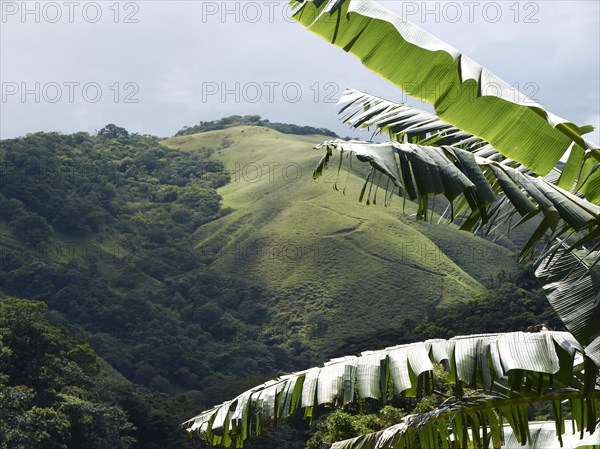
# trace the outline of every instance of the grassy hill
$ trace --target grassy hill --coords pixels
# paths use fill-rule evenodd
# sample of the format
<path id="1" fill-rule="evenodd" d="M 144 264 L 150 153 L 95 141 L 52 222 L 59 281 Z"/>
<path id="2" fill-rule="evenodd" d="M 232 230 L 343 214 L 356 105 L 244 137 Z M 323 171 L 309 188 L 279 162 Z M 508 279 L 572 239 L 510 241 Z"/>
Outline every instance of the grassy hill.
<path id="1" fill-rule="evenodd" d="M 328 358 L 397 343 L 469 333 L 521 330 L 541 321 L 557 328 L 558 324 L 529 267 L 518 267 L 504 248 L 448 226 L 417 222 L 410 202 L 403 214 L 401 200 L 395 199 L 390 208 L 357 203 L 363 181 L 360 176 L 343 174 L 337 186 L 348 194 L 336 191 L 333 169 L 315 183 L 311 172 L 321 155 L 310 148 L 328 137 L 308 134 L 307 127 L 273 123 L 284 132 L 252 123 L 239 126 L 235 117 L 200 124 L 201 134 L 187 130 L 168 140 L 134 134 L 110 124 L 96 134 L 36 133 L 0 142 L 0 310 L 0 338 L 11 334 L 10 328 L 59 335 L 63 345 L 48 349 L 39 335 L 31 340 L 39 344 L 12 353 L 35 371 L 57 361 L 58 382 L 52 381 L 50 393 L 59 395 L 50 412 L 61 418 L 65 398 L 78 415 L 68 418 L 73 423 L 99 409 L 87 402 L 106 402 L 107 409 L 128 415 L 114 424 L 137 427 L 133 449 L 189 447 L 179 437 L 178 423 L 193 412 L 205 409 L 282 372 L 301 370 Z M 304 427 L 251 443 L 254 448 L 302 447 Z M 108 374 L 61 378 L 72 361 L 95 363 Z M 65 327 L 85 350 L 73 360 L 63 359 L 73 351 L 64 331 L 48 325 Z M 27 385 L 27 370 L 20 368 L 9 374 L 9 389 Z M 0 339 L 0 346 L 20 344 L 24 338 Z M 9 324 L 3 323 L 9 309 L 16 311 Z M 37 319 L 19 320 L 31 310 Z M 45 392 L 44 385 L 31 384 L 35 391 Z M 20 403 L 16 415 L 27 408 Z M 7 380 L 0 372 L 0 385 Z M 305 134 L 290 134 L 298 128 Z"/>
<path id="2" fill-rule="evenodd" d="M 347 188 L 346 196 L 334 189 L 334 169 L 316 182 L 312 180 L 312 171 L 321 155 L 310 148 L 327 137 L 289 135 L 258 126 L 241 126 L 232 128 L 176 137 L 160 142 L 165 146 L 187 152 L 206 152 L 207 147 L 213 149 L 212 157 L 223 162 L 232 182 L 217 190 L 223 198 L 223 206 L 232 210 L 229 214 L 200 227 L 194 234 L 197 249 L 216 272 L 261 283 L 266 290 L 267 305 L 274 315 L 268 329 L 264 329 L 272 340 L 303 338 L 316 346 L 334 348 L 346 339 L 385 330 L 401 331 L 406 319 L 422 320 L 435 307 L 469 299 L 482 291 L 482 282 L 503 268 L 512 270 L 516 267 L 507 250 L 449 226 L 420 223 L 409 214 L 415 210 L 410 202 L 403 215 L 401 200 L 395 199 L 390 207 L 364 205 L 357 202 L 363 180 L 353 174 L 343 176 L 337 186 Z"/>
<path id="3" fill-rule="evenodd" d="M 110 124 L 97 135 L 40 133 L 1 142 L 0 153 L 4 170 L 0 185 L 0 294 L 47 302 L 52 324 L 63 325 L 90 344 L 99 355 L 128 379 L 152 389 L 171 393 L 192 390 L 214 390 L 214 384 L 274 371 L 299 369 L 328 357 L 399 341 L 423 320 L 431 319 L 438 309 L 467 301 L 483 291 L 482 283 L 502 269 L 517 269 L 507 250 L 452 227 L 416 222 L 410 202 L 404 214 L 398 199 L 388 208 L 357 203 L 363 179 L 344 174 L 337 187 L 347 189 L 347 196 L 334 189 L 333 169 L 315 183 L 311 173 L 321 154 L 311 149 L 326 136 L 289 134 L 261 126 L 234 126 L 162 140 L 151 136 L 128 135 L 127 131 Z"/>

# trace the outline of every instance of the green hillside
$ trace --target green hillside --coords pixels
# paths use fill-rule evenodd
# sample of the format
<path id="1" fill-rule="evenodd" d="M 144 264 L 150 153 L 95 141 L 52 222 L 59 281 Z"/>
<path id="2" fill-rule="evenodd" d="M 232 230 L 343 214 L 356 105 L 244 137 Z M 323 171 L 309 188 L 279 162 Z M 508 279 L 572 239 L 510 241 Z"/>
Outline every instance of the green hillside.
<path id="1" fill-rule="evenodd" d="M 468 300 L 482 291 L 481 283 L 503 268 L 511 270 L 517 268 L 508 251 L 484 240 L 444 225 L 419 223 L 409 215 L 413 206 L 409 204 L 403 215 L 401 201 L 396 199 L 389 208 L 357 203 L 363 180 L 354 175 L 343 176 L 338 185 L 347 188 L 346 196 L 334 189 L 334 169 L 318 182 L 312 181 L 312 171 L 321 154 L 310 148 L 327 137 L 286 135 L 263 127 L 242 126 L 172 138 L 160 143 L 174 149 L 193 153 L 213 147 L 212 157 L 222 161 L 231 178 L 230 183 L 218 189 L 225 207 L 232 209 L 231 213 L 199 228 L 195 233 L 196 247 L 218 273 L 257 281 L 266 288 L 269 307 L 275 314 L 268 330 L 274 339 L 290 339 L 299 334 L 318 346 L 334 347 L 345 339 L 384 329 L 401 329 L 406 319 L 422 320 L 434 306 Z"/>
<path id="2" fill-rule="evenodd" d="M 171 393 L 205 388 L 226 379 L 259 373 L 271 373 L 279 366 L 291 368 L 291 364 L 277 363 L 277 354 L 259 336 L 264 317 L 260 314 L 260 291 L 240 279 L 226 279 L 212 272 L 193 248 L 192 237 L 195 229 L 223 214 L 215 188 L 229 181 L 221 164 L 206 160 L 206 155 L 185 153 L 162 147 L 156 137 L 132 135 L 114 125 L 104 128 L 96 137 L 85 134 L 34 133 L 23 138 L 2 141 L 0 148 L 2 171 L 0 195 L 0 295 L 40 300 L 48 303 L 50 322 L 67 327 L 76 336 L 90 343 L 102 358 L 128 379 L 153 390 Z"/>
<path id="3" fill-rule="evenodd" d="M 124 438 L 131 449 L 188 448 L 176 429 L 183 416 L 211 406 L 279 373 L 300 370 L 334 356 L 431 337 L 449 337 L 458 333 L 521 330 L 540 321 L 559 327 L 530 269 L 516 265 L 506 249 L 451 227 L 416 221 L 412 202 L 403 213 L 399 198 L 389 207 L 364 205 L 356 201 L 363 183 L 359 176 L 343 174 L 336 186 L 347 194 L 334 190 L 333 170 L 315 183 L 311 173 L 321 154 L 311 149 L 326 136 L 287 133 L 302 126 L 276 124 L 285 131 L 253 125 L 238 126 L 227 118 L 201 127 L 225 126 L 193 135 L 187 132 L 167 140 L 130 133 L 111 124 L 96 134 L 37 133 L 0 142 L 0 309 L 0 367 L 0 403 L 3 389 L 32 388 L 27 397 L 14 403 L 9 420 L 20 419 L 32 404 L 40 403 L 63 424 L 76 426 L 100 404 L 117 414 L 113 439 Z M 32 356 L 25 352 L 17 357 L 25 368 L 16 371 L 4 355 L 21 337 L 9 337 L 13 327 L 29 334 L 29 327 L 19 328 L 19 315 L 35 311 L 31 326 L 63 335 L 64 346 L 47 351 L 59 358 L 44 358 L 43 349 Z M 64 353 L 79 345 L 96 354 L 101 371 L 88 378 L 61 377 Z M 249 447 L 264 449 L 305 447 L 307 424 L 253 442 Z M 30 381 L 24 372 L 58 362 L 54 388 Z M 107 426 L 100 422 L 85 434 L 73 434 L 73 439 L 96 439 L 93 432 Z M 48 441 L 67 441 L 59 427 L 50 429 Z M 26 448 L 45 449 L 48 442 L 40 440 Z M 65 406 L 79 415 L 62 417 Z M 129 433 L 130 423 L 139 430 Z M 10 309 L 16 318 L 6 319 Z"/>
<path id="4" fill-rule="evenodd" d="M 193 390 L 214 391 L 214 385 L 256 374 L 264 376 L 277 370 L 295 370 L 351 349 L 365 349 L 384 332 L 394 343 L 423 320 L 432 319 L 438 309 L 469 300 L 483 292 L 483 283 L 502 269 L 517 270 L 507 250 L 448 226 L 421 223 L 401 211 L 401 201 L 392 202 L 392 207 L 367 206 L 356 201 L 363 182 L 356 175 L 343 176 L 338 188 L 347 188 L 347 196 L 333 189 L 335 180 L 329 175 L 314 183 L 311 172 L 320 155 L 310 148 L 325 136 L 284 134 L 261 126 L 235 126 L 163 140 L 132 134 L 111 124 L 94 137 L 86 134 L 37 133 L 1 142 L 2 171 L 0 203 L 1 294 L 47 302 L 52 323 L 62 325 L 91 345 L 97 353 L 127 379 L 155 390 L 171 393 Z"/>

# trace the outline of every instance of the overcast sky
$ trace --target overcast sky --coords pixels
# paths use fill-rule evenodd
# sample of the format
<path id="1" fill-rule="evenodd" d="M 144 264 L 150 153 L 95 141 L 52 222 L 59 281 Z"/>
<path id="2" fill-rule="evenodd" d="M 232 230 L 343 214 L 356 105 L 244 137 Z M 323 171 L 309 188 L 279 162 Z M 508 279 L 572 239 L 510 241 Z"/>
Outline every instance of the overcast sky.
<path id="1" fill-rule="evenodd" d="M 335 119 L 336 101 L 345 87 L 353 87 L 398 100 L 407 99 L 397 88 L 368 71 L 352 56 L 331 45 L 290 20 L 287 2 L 245 1 L 26 2 L 2 1 L 0 75 L 2 86 L 0 137 L 10 138 L 37 131 L 94 132 L 111 122 L 137 133 L 170 136 L 183 127 L 233 114 L 257 114 L 269 120 L 330 128 L 342 135 L 356 135 Z M 600 1 L 468 2 L 406 2 L 385 0 L 381 3 L 441 38 L 529 95 L 555 114 L 580 124 L 600 125 Z M 588 137 L 598 143 L 597 130 Z"/>

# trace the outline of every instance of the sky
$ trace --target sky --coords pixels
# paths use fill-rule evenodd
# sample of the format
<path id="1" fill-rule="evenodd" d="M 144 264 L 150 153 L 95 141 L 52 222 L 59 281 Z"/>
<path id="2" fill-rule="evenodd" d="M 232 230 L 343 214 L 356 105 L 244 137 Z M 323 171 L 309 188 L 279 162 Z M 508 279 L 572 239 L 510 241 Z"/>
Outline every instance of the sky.
<path id="1" fill-rule="evenodd" d="M 431 106 L 409 99 L 402 91 L 362 66 L 358 60 L 291 21 L 287 1 L 83 1 L 29 2 L 1 0 L 0 29 L 0 138 L 7 139 L 38 131 L 95 132 L 111 122 L 132 132 L 168 137 L 185 127 L 231 115 L 257 114 L 274 121 L 330 128 L 342 136 L 359 135 L 336 119 L 336 103 L 345 88 L 352 87 L 429 110 Z M 553 113 L 581 125 L 590 124 L 600 129 L 600 1 L 477 1 L 437 2 L 382 0 L 382 4 L 439 37 L 508 82 Z M 598 130 L 586 137 L 596 143 L 600 141 Z"/>

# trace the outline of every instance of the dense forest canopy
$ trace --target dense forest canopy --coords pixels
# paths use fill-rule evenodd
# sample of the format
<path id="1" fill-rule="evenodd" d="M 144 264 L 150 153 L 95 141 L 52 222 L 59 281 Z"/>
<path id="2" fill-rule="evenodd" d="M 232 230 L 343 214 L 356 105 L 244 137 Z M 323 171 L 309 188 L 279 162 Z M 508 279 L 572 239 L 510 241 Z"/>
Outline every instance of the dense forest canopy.
<path id="1" fill-rule="evenodd" d="M 258 330 L 264 315 L 256 301 L 261 292 L 237 279 L 222 279 L 210 272 L 202 255 L 194 250 L 193 231 L 223 214 L 216 188 L 227 182 L 228 176 L 218 162 L 210 161 L 203 154 L 179 152 L 162 147 L 156 137 L 133 135 L 107 127 L 94 136 L 83 133 L 65 136 L 55 133 L 40 133 L 2 143 L 4 175 L 0 200 L 6 235 L 3 242 L 2 289 L 6 294 L 47 301 L 56 323 L 68 323 L 73 330 L 86 336 L 98 352 L 129 379 L 161 391 L 172 392 L 182 389 L 201 389 L 219 379 L 219 367 L 224 361 L 247 357 L 265 371 L 274 370 L 275 355 L 258 341 L 252 351 L 242 349 L 238 336 L 247 335 L 249 340 L 258 340 Z M 213 343 L 225 351 L 206 351 Z M 222 376 L 240 373 L 238 368 L 232 368 Z"/>

